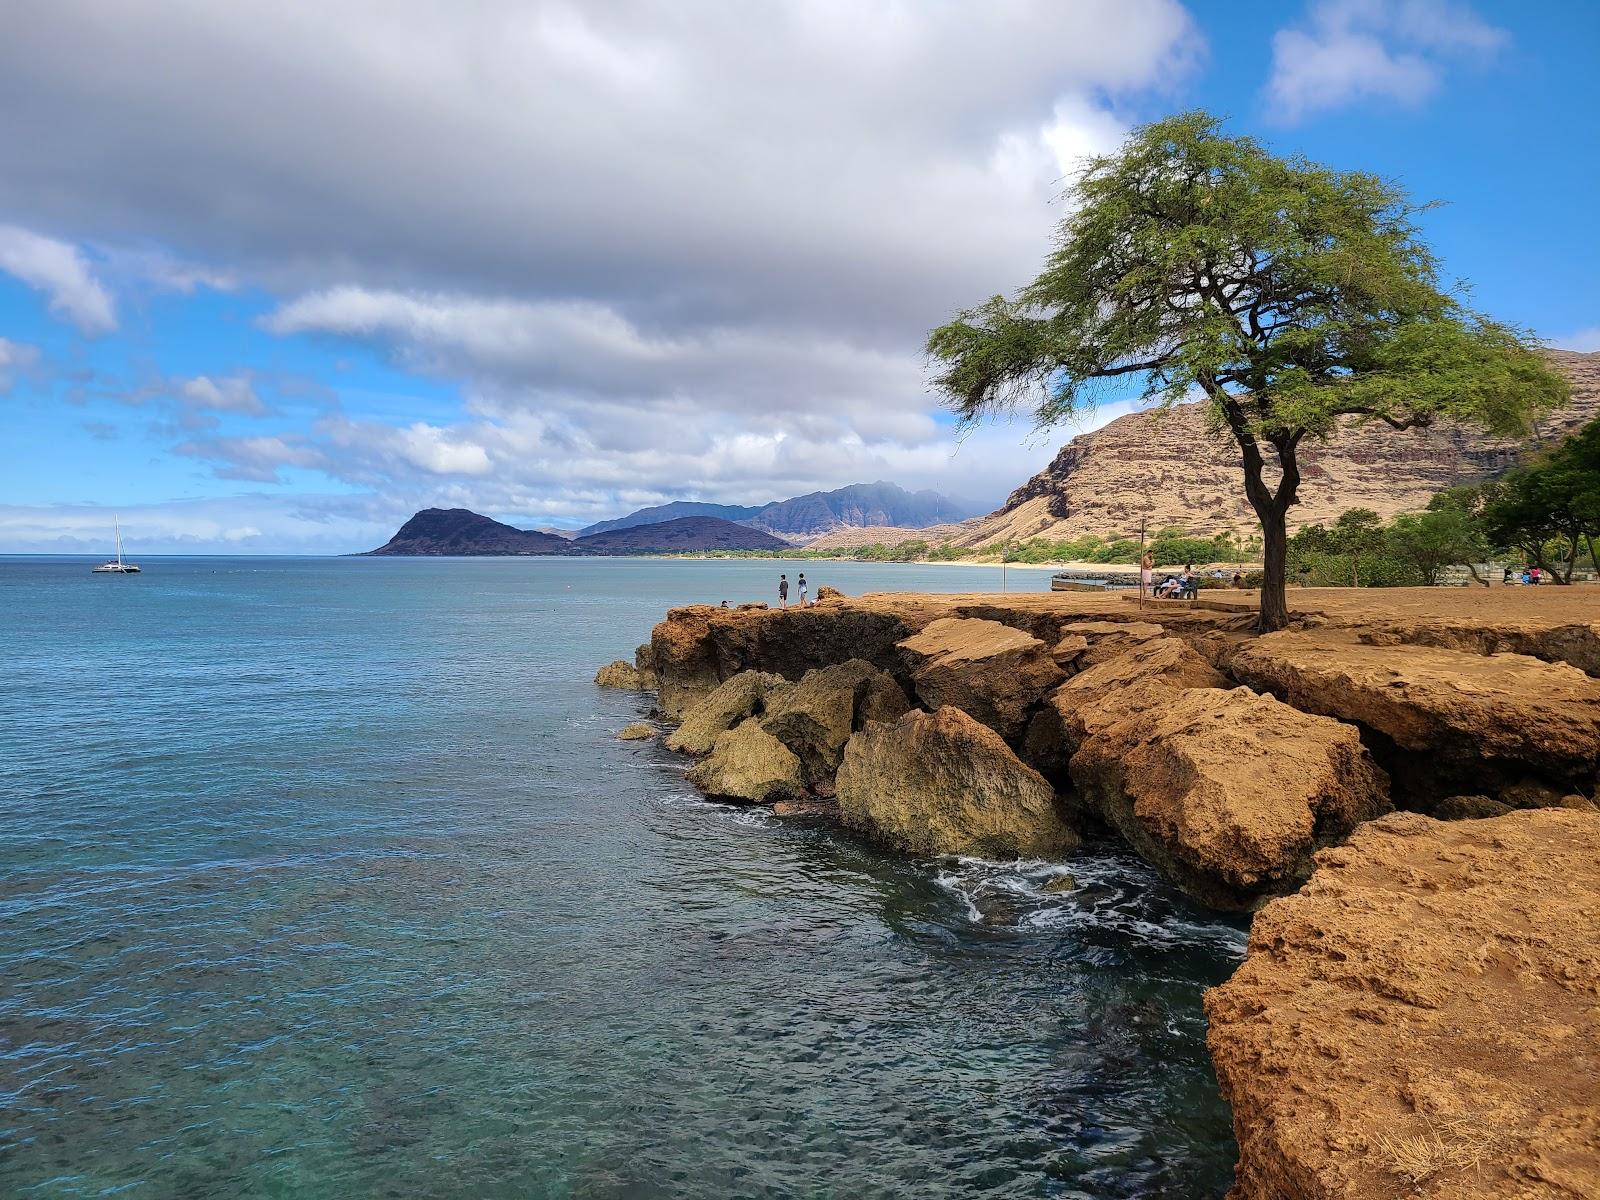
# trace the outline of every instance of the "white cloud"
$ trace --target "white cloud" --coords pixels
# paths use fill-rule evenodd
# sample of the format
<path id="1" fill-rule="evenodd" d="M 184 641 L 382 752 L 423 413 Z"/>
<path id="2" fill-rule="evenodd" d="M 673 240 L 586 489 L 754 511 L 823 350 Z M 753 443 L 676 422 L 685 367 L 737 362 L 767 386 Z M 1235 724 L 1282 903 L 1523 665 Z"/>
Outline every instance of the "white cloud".
<path id="1" fill-rule="evenodd" d="M 250 377 L 242 373 L 215 379 L 205 375 L 198 376 L 182 381 L 178 390 L 184 404 L 193 409 L 226 412 L 255 416 L 266 414 L 266 407 L 255 391 Z"/>
<path id="2" fill-rule="evenodd" d="M 714 3 L 367 0 L 316 9 L 255 0 L 220 6 L 59 0 L 10 16 L 0 58 L 12 103 L 0 107 L 0 140 L 9 147 L 0 210 L 56 229 L 66 222 L 97 247 L 160 246 L 174 267 L 108 248 L 107 274 L 203 288 L 235 281 L 284 297 L 265 325 L 281 335 L 360 339 L 460 389 L 462 410 L 346 395 L 344 415 L 245 438 L 209 436 L 225 408 L 207 393 L 179 412 L 181 452 L 227 477 L 265 481 L 307 469 L 419 506 L 454 499 L 499 513 L 598 518 L 643 501 L 687 497 L 759 500 L 874 478 L 998 500 L 1049 455 L 1024 426 L 1004 426 L 957 444 L 926 389 L 922 339 L 955 310 L 1029 279 L 1046 255 L 1063 185 L 1085 154 L 1111 149 L 1123 133 L 1122 101 L 1181 85 L 1203 48 L 1191 17 L 1176 0 L 1011 0 L 999 5 L 781 0 L 759 5 Z"/>
<path id="3" fill-rule="evenodd" d="M 32 368 L 38 362 L 38 351 L 34 346 L 0 337 L 0 395 L 10 390 L 17 372 Z"/>
<path id="4" fill-rule="evenodd" d="M 117 322 L 111 296 L 95 278 L 87 260 L 77 248 L 65 242 L 43 236 L 17 226 L 0 224 L 0 270 L 47 294 L 51 311 L 70 319 L 84 334 L 106 333 L 116 328 Z"/>
<path id="5" fill-rule="evenodd" d="M 1273 38 L 1273 70 L 1265 94 L 1276 118 L 1293 122 L 1309 114 L 1363 100 L 1384 100 L 1415 106 L 1437 89 L 1448 62 L 1465 57 L 1487 58 L 1507 42 L 1506 32 L 1484 22 L 1467 5 L 1449 0 L 1311 0 L 1304 28 L 1283 28 Z"/>

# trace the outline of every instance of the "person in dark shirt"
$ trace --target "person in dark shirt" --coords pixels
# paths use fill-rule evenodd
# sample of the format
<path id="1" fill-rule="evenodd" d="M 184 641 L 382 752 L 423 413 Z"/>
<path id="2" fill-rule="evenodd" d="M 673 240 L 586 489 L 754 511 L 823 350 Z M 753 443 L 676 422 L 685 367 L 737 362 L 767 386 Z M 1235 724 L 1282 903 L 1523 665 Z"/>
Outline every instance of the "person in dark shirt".
<path id="1" fill-rule="evenodd" d="M 787 601 L 789 590 L 789 584 L 787 580 L 786 574 L 781 574 L 778 589 L 778 593 L 781 609 L 787 610 Z"/>

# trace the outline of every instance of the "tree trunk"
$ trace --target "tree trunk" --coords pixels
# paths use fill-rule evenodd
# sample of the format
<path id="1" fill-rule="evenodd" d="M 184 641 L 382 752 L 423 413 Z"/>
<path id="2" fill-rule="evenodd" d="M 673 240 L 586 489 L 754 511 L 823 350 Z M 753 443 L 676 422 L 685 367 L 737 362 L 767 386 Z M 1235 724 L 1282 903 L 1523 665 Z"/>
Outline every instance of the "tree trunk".
<path id="1" fill-rule="evenodd" d="M 1489 581 L 1478 574 L 1475 564 L 1469 562 L 1465 564 L 1471 578 L 1481 586 L 1486 588 L 1490 586 Z M 1434 580 L 1430 578 L 1429 582 L 1430 586 L 1433 584 Z"/>
<path id="2" fill-rule="evenodd" d="M 1594 538 L 1590 535 L 1586 535 L 1586 539 L 1588 546 L 1590 557 L 1597 575 L 1600 575 L 1600 552 L 1597 552 Z"/>
<path id="3" fill-rule="evenodd" d="M 1258 513 L 1262 528 L 1264 577 L 1261 589 L 1257 630 L 1264 633 L 1284 628 L 1289 620 L 1286 598 L 1286 563 L 1287 557 L 1286 508 L 1279 508 L 1275 505 L 1270 505 L 1267 512 Z"/>

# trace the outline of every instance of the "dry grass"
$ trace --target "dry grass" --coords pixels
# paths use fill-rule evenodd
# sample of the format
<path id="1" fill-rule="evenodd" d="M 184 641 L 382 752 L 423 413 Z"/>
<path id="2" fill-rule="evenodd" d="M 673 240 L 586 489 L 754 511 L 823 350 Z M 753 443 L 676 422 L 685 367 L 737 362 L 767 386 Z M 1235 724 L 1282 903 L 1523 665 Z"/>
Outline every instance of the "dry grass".
<path id="1" fill-rule="evenodd" d="M 1377 1145 L 1389 1170 L 1414 1184 L 1419 1184 L 1447 1172 L 1461 1170 L 1477 1170 L 1504 1141 L 1504 1132 L 1495 1128 L 1483 1117 L 1466 1116 L 1443 1120 L 1424 1119 L 1428 1127 L 1425 1133 L 1410 1137 L 1392 1138 L 1379 1136 Z"/>

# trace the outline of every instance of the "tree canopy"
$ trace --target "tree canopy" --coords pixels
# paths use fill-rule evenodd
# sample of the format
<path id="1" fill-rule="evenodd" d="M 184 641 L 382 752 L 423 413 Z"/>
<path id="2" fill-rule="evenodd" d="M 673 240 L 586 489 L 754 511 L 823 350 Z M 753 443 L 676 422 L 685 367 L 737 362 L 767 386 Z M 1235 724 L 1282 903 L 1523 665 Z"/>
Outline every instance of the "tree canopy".
<path id="1" fill-rule="evenodd" d="M 1000 409 L 1030 406 L 1037 425 L 1047 426 L 1083 411 L 1102 389 L 1124 379 L 1139 380 L 1145 400 L 1169 404 L 1200 395 L 1210 402 L 1215 431 L 1231 433 L 1243 460 L 1245 492 L 1262 524 L 1265 573 L 1260 626 L 1275 629 L 1288 620 L 1283 590 L 1287 512 L 1300 485 L 1297 450 L 1302 439 L 1327 437 L 1344 417 L 1393 433 L 1449 417 L 1507 436 L 1525 433 L 1531 415 L 1565 399 L 1567 385 L 1541 360 L 1525 335 L 1474 312 L 1440 284 L 1438 265 L 1416 226 L 1421 211 L 1399 187 L 1368 173 L 1338 171 L 1298 158 L 1276 157 L 1250 137 L 1227 136 L 1212 115 L 1190 112 L 1140 128 L 1115 154 L 1091 159 L 1069 192 L 1070 210 L 1041 274 L 1012 297 L 995 296 L 930 333 L 927 350 L 939 366 L 934 381 L 961 419 L 972 422 Z"/>

